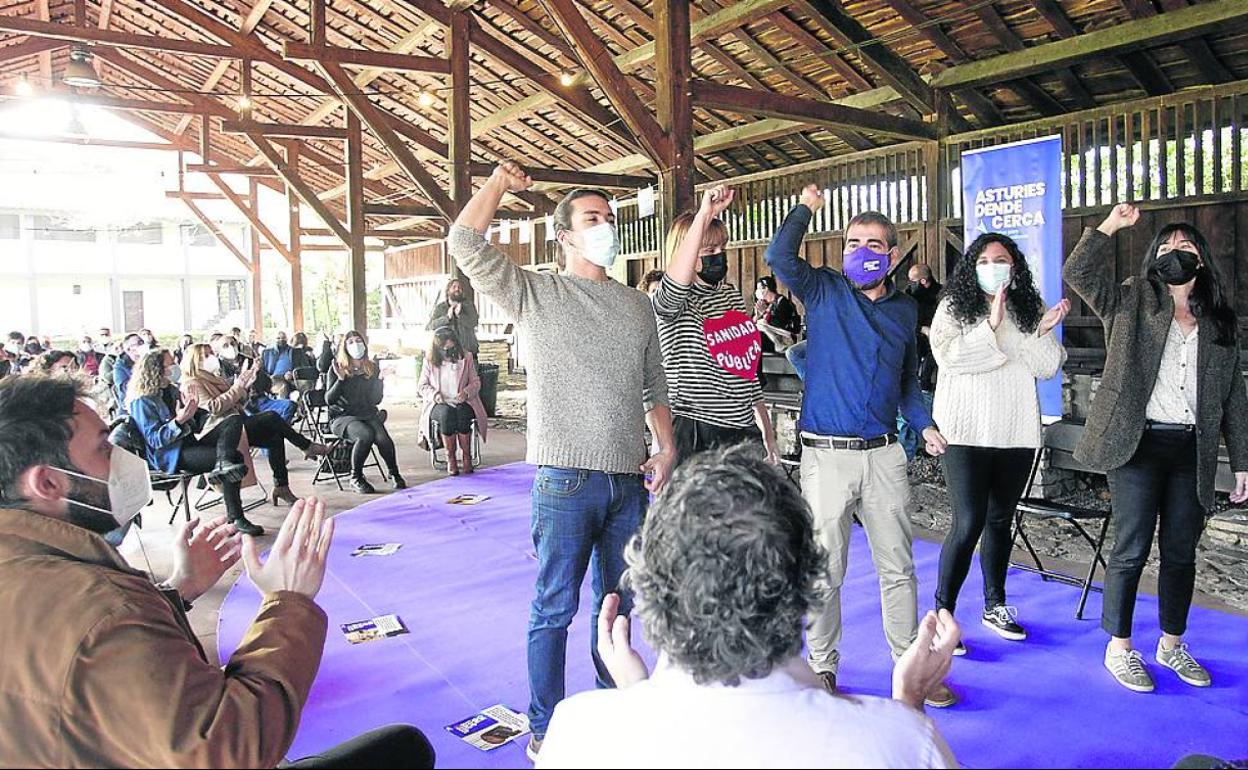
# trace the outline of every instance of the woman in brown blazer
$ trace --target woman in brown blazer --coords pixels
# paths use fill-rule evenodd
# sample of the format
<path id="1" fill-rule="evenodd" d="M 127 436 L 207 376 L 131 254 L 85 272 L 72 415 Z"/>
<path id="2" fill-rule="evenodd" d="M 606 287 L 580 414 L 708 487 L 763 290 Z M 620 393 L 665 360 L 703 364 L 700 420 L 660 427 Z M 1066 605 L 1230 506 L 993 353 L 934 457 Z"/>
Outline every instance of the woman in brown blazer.
<path id="1" fill-rule="evenodd" d="M 1158 586 L 1161 634 L 1154 659 L 1192 686 L 1210 686 L 1212 677 L 1182 642 L 1194 587 L 1196 548 L 1213 502 L 1220 439 L 1225 439 L 1236 480 L 1231 502 L 1248 501 L 1248 396 L 1240 362 L 1236 315 L 1229 303 L 1208 244 L 1199 231 L 1187 224 L 1172 224 L 1160 229 L 1145 253 L 1142 274 L 1117 284 L 1112 278 L 1112 236 L 1139 221 L 1138 208 L 1119 203 L 1097 229 L 1088 229 L 1065 264 L 1065 280 L 1104 322 L 1108 355 L 1103 377 L 1074 457 L 1108 475 L 1112 493 L 1115 542 L 1106 571 L 1102 626 L 1111 636 L 1104 663 L 1120 685 L 1141 693 L 1154 690 L 1153 680 L 1131 640 L 1133 613 L 1138 584 L 1158 527 L 1161 562 Z"/>
<path id="2" fill-rule="evenodd" d="M 285 442 L 289 442 L 304 452 L 307 458 L 323 456 L 329 450 L 322 444 L 314 443 L 296 431 L 275 412 L 261 412 L 248 416 L 244 414 L 250 388 L 258 371 L 253 364 L 242 369 L 231 386 L 221 375 L 221 362 L 209 344 L 194 344 L 184 354 L 180 387 L 184 399 L 195 398 L 200 407 L 210 413 L 206 431 L 231 415 L 242 415 L 248 444 L 265 449 L 273 476 L 272 505 L 284 502 L 292 504 L 298 500 L 290 489 L 286 463 Z"/>

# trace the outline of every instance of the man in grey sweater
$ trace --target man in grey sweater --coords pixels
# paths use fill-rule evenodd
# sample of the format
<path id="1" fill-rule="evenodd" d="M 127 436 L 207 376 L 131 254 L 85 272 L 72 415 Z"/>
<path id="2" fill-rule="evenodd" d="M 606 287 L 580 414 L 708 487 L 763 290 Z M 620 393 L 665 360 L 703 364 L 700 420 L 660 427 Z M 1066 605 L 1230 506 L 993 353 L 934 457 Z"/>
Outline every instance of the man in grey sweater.
<path id="1" fill-rule="evenodd" d="M 640 525 L 650 492 L 657 492 L 666 482 L 674 462 L 671 416 L 654 315 L 647 296 L 608 277 L 607 272 L 619 250 L 609 200 L 598 191 L 577 190 L 568 194 L 553 214 L 563 274 L 536 273 L 519 268 L 484 238 L 504 194 L 528 190 L 532 181 L 514 162 L 501 165 L 459 215 L 448 236 L 448 250 L 478 291 L 494 300 L 519 326 L 528 346 L 528 462 L 540 466 L 532 491 L 532 531 L 539 567 L 528 632 L 528 665 L 531 694 L 529 755 L 535 758 L 556 704 L 564 698 L 567 630 L 577 610 L 581 583 L 591 562 L 594 598 L 591 622 L 591 648 L 600 687 L 611 686 L 611 677 L 596 654 L 597 618 L 604 595 L 619 589 L 624 547 Z M 643 431 L 647 419 L 660 451 L 648 458 Z M 625 598 L 621 613 L 631 608 L 631 597 Z"/>

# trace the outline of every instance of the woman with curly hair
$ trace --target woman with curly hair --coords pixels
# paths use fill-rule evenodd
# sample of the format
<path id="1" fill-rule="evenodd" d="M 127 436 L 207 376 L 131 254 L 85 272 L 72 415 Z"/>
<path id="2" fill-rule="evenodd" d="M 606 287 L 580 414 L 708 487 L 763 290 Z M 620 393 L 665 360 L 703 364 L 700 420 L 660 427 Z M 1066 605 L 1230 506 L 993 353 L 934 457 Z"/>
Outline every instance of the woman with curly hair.
<path id="1" fill-rule="evenodd" d="M 1034 455 L 1042 444 L 1042 428 L 1036 382 L 1057 374 L 1065 359 L 1065 350 L 1052 331 L 1070 309 L 1065 298 L 1046 311 L 1026 259 L 1015 242 L 1004 234 L 988 233 L 973 241 L 946 286 L 930 328 L 930 342 L 940 373 L 935 393 L 933 415 L 949 445 L 942 462 L 953 511 L 953 523 L 942 548 L 935 606 L 953 612 L 978 542 L 981 546 L 981 566 L 984 582 L 983 624 L 1007 640 L 1025 640 L 1027 632 L 1017 622 L 1015 609 L 1006 605 L 1005 582 L 1010 551 L 1010 529 L 1015 508 L 1024 490 Z"/>

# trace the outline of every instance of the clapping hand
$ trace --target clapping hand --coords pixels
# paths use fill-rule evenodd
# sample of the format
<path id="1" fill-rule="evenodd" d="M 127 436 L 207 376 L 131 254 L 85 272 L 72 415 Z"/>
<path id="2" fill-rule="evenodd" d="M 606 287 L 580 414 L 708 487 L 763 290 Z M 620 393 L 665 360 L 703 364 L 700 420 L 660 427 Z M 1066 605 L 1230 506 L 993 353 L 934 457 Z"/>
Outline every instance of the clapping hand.
<path id="1" fill-rule="evenodd" d="M 186 399 L 175 417 L 175 421 L 180 425 L 184 425 L 190 422 L 194 417 L 198 410 L 199 404 L 198 400 L 193 396 Z"/>
<path id="2" fill-rule="evenodd" d="M 305 498 L 296 502 L 284 521 L 266 561 L 261 564 L 254 536 L 243 536 L 242 555 L 248 575 L 254 584 L 266 595 L 282 591 L 289 591 L 313 599 L 319 591 L 324 579 L 328 549 L 332 540 L 334 525 L 333 518 L 326 518 L 324 502 L 316 498 Z"/>
<path id="3" fill-rule="evenodd" d="M 805 205 L 810 209 L 812 213 L 817 213 L 824 208 L 825 202 L 824 196 L 822 191 L 816 184 L 809 184 L 803 188 L 800 197 L 800 203 Z"/>
<path id="4" fill-rule="evenodd" d="M 258 370 L 253 362 L 244 364 L 236 378 L 236 382 L 245 389 L 249 388 L 254 382 L 258 374 Z"/>
<path id="5" fill-rule="evenodd" d="M 1006 296 L 1008 289 L 1008 284 L 1002 284 L 994 296 L 993 299 L 988 320 L 990 328 L 995 331 L 999 328 L 1005 317 L 1006 309 Z"/>
<path id="6" fill-rule="evenodd" d="M 1068 299 L 1063 299 L 1049 309 L 1042 318 L 1038 328 L 1038 336 L 1042 336 L 1052 331 L 1057 325 L 1061 323 L 1070 310 L 1070 303 Z"/>
<path id="7" fill-rule="evenodd" d="M 1131 227 L 1138 222 L 1140 211 L 1136 206 L 1125 203 L 1114 206 L 1098 228 L 1104 235 L 1112 236 L 1119 230 Z"/>
<path id="8" fill-rule="evenodd" d="M 619 615 L 620 596 L 617 592 L 605 595 L 598 618 L 598 654 L 617 688 L 624 688 L 648 678 L 649 672 L 646 665 L 638 653 L 631 646 L 630 620 L 626 615 Z"/>
<path id="9" fill-rule="evenodd" d="M 241 544 L 233 526 L 222 516 L 202 526 L 199 519 L 192 519 L 179 525 L 174 532 L 173 549 L 173 572 L 166 584 L 177 590 L 184 601 L 193 602 L 218 582 L 225 572 L 239 560 L 241 552 Z"/>
<path id="10" fill-rule="evenodd" d="M 929 611 L 920 623 L 916 640 L 905 652 L 895 665 L 893 675 L 893 698 L 904 702 L 921 711 L 928 693 L 942 681 L 950 669 L 953 653 L 960 638 L 960 628 L 951 614 L 942 608 L 938 613 Z"/>

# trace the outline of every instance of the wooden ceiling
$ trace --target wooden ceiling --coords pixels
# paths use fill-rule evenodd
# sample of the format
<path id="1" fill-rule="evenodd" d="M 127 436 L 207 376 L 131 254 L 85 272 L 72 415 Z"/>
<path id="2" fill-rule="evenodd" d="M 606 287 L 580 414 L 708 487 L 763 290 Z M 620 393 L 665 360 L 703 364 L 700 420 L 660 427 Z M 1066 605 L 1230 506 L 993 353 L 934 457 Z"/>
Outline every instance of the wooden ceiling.
<path id="1" fill-rule="evenodd" d="M 779 120 L 731 111 L 709 93 L 719 84 L 820 102 L 835 101 L 916 122 L 928 117 L 908 95 L 954 68 L 1184 10 L 1189 0 L 827 0 L 693 0 L 693 76 L 704 83 L 694 117 L 700 175 L 713 179 L 773 169 L 897 140 L 879 131 Z M 275 148 L 298 141 L 300 177 L 333 213 L 344 211 L 344 143 L 333 136 L 346 124 L 344 108 L 321 69 L 283 56 L 284 43 L 307 43 L 310 25 L 308 0 L 0 0 L 0 15 L 72 25 L 79 10 L 92 29 L 212 44 L 181 52 L 134 47 L 123 40 L 93 42 L 96 67 L 105 84 L 86 99 L 132 109 L 144 101 L 185 106 L 193 112 L 131 109 L 125 114 L 169 141 L 198 149 L 208 120 L 213 163 L 263 166 L 263 159 L 247 136 L 222 132 L 219 121 L 233 119 L 249 72 L 253 121 L 328 128 L 324 135 L 271 140 Z M 469 9 L 476 24 L 470 63 L 473 160 L 483 167 L 509 157 L 550 171 L 604 171 L 644 178 L 655 172 L 605 95 L 594 83 L 541 0 L 450 2 Z M 1248 47 L 1243 26 L 1230 24 L 1162 44 L 1137 46 L 1020 76 L 950 89 L 954 129 L 1002 125 L 1200 85 L 1248 78 Z M 449 80 L 446 74 L 348 67 L 350 97 L 367 100 L 394 131 L 442 191 L 451 185 L 447 163 Z M 326 45 L 444 59 L 447 55 L 450 9 L 440 0 L 327 0 Z M 575 4 L 647 109 L 654 110 L 659 79 L 653 50 L 653 4 L 642 0 L 593 0 Z M 69 40 L 50 40 L 45 29 L 34 35 L 0 31 L 0 88 L 24 75 L 38 88 L 56 87 L 68 61 Z M 364 130 L 363 164 L 368 203 L 428 207 L 435 199 L 394 162 L 396 150 L 373 131 Z M 548 208 L 550 199 L 538 194 L 515 208 Z M 571 88 L 557 83 L 563 73 L 576 77 Z"/>

